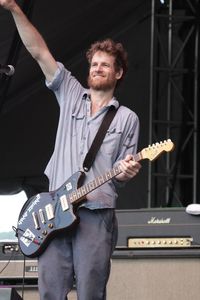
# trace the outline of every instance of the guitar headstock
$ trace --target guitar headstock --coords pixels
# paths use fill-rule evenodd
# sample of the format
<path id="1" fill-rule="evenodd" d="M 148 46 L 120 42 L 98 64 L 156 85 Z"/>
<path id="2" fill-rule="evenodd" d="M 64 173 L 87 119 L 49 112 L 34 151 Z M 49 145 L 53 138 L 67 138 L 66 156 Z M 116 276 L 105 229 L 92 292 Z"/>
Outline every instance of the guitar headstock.
<path id="1" fill-rule="evenodd" d="M 161 142 L 150 145 L 146 148 L 145 148 L 141 151 L 142 155 L 142 158 L 145 159 L 145 158 L 150 160 L 151 161 L 152 161 L 158 157 L 161 153 L 165 151 L 165 152 L 169 152 L 173 150 L 174 148 L 174 143 L 169 139 L 167 140 L 161 141 Z"/>

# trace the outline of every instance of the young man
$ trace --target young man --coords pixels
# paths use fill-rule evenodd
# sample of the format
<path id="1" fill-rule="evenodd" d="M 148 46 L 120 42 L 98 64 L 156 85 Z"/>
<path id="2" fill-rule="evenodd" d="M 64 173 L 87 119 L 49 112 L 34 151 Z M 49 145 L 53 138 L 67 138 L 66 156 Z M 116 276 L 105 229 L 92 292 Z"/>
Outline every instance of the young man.
<path id="1" fill-rule="evenodd" d="M 137 147 L 139 128 L 138 116 L 132 111 L 124 106 L 120 106 L 108 130 L 91 168 L 86 174 L 84 184 L 103 174 L 115 165 L 120 164 L 121 172 L 115 179 L 111 180 L 87 195 L 87 200 L 76 210 L 81 222 L 70 232 L 60 234 L 53 239 L 44 252 L 38 258 L 39 271 L 38 276 L 39 289 L 41 300 L 64 300 L 71 289 L 75 277 L 78 297 L 79 300 L 106 300 L 106 286 L 110 271 L 110 258 L 116 245 L 117 235 L 117 225 L 114 211 L 117 197 L 115 187 L 123 182 L 128 181 L 136 175 L 141 167 L 139 163 L 133 162 L 133 155 L 136 151 Z M 45 171 L 49 179 L 50 190 L 54 190 L 61 186 L 72 174 L 83 168 L 83 161 L 91 145 L 105 114 L 111 105 L 118 108 L 119 104 L 113 95 L 116 87 L 125 74 L 127 67 L 127 57 L 122 45 L 109 39 L 94 43 L 87 52 L 87 56 L 89 63 L 88 89 L 84 89 L 81 85 L 62 64 L 55 61 L 41 35 L 28 20 L 14 0 L 0 0 L 0 5 L 11 12 L 24 45 L 40 66 L 46 78 L 46 84 L 55 94 L 60 107 L 60 115 L 54 151 Z"/>

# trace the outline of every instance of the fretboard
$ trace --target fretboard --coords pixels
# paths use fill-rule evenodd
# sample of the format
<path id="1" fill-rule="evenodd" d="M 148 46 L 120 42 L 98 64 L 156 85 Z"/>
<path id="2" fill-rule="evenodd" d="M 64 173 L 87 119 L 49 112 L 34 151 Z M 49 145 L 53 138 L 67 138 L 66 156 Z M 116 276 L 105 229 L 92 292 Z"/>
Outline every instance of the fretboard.
<path id="1" fill-rule="evenodd" d="M 122 172 L 119 164 L 118 166 L 116 166 L 112 169 L 101 175 L 96 178 L 88 183 L 82 186 L 68 195 L 70 202 L 73 204 L 80 202 L 86 195 L 105 183 L 118 175 Z M 142 159 L 142 155 L 140 151 L 139 153 L 135 154 L 133 158 L 133 161 L 138 161 Z"/>

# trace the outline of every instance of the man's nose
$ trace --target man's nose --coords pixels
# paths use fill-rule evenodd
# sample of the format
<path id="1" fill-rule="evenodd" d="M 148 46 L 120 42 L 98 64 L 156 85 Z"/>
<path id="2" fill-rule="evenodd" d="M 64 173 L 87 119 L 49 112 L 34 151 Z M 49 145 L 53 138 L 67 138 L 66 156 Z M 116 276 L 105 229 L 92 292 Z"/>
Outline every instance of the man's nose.
<path id="1" fill-rule="evenodd" d="M 101 72 L 102 70 L 102 65 L 100 64 L 96 66 L 96 70 L 97 72 Z"/>

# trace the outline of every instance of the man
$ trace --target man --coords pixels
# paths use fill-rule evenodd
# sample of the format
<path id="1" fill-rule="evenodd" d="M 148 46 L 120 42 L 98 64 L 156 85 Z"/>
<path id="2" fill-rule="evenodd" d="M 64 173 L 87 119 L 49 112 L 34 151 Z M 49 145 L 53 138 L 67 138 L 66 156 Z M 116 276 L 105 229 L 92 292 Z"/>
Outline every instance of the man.
<path id="1" fill-rule="evenodd" d="M 64 300 L 72 288 L 74 279 L 76 279 L 76 287 L 79 300 L 106 300 L 106 286 L 110 271 L 110 259 L 116 244 L 117 234 L 117 227 L 114 208 L 116 204 L 116 186 L 120 185 L 134 177 L 141 167 L 139 163 L 133 162 L 133 155 L 136 151 L 139 131 L 139 123 L 137 115 L 132 111 L 124 106 L 120 106 L 108 130 L 91 168 L 87 173 L 84 183 L 91 181 L 111 168 L 116 164 L 120 164 L 121 172 L 115 179 L 111 180 L 87 195 L 87 200 L 76 210 L 81 222 L 71 231 L 55 237 L 38 259 L 39 270 L 38 275 L 39 292 L 42 300 Z M 113 95 L 115 88 L 125 74 L 127 66 L 126 53 L 120 43 L 116 43 L 109 39 L 94 43 L 87 52 L 87 56 L 89 63 L 88 89 L 84 89 L 81 85 L 62 64 L 55 61 L 41 35 L 28 20 L 14 0 L 0 0 L 0 5 L 11 12 L 24 45 L 38 63 L 46 78 L 46 84 L 55 94 L 60 106 L 60 115 L 54 151 L 45 171 L 49 179 L 50 190 L 54 190 L 61 186 L 72 174 L 83 168 L 83 162 L 101 123 L 108 109 L 112 105 L 118 108 L 119 104 Z"/>

